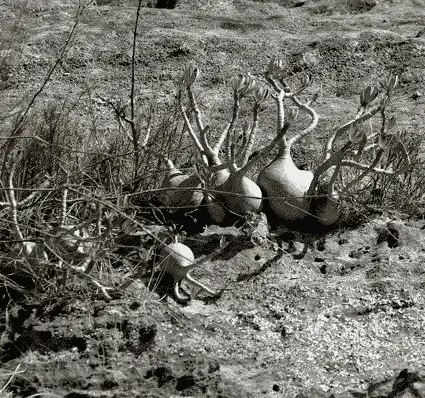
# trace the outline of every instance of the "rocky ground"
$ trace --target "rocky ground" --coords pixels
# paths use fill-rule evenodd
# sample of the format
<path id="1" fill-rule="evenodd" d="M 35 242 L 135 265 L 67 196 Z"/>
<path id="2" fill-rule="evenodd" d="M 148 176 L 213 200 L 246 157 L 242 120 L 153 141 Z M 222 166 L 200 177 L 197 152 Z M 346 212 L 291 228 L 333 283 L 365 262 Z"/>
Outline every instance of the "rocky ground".
<path id="1" fill-rule="evenodd" d="M 425 235 L 423 222 L 376 216 L 372 221 L 355 230 L 346 230 L 330 235 L 302 259 L 296 260 L 288 253 L 278 252 L 268 242 L 258 245 L 234 228 L 210 230 L 188 241 L 200 252 L 208 252 L 208 246 L 222 236 L 230 245 L 196 272 L 196 276 L 210 287 L 223 293 L 213 300 L 203 293 L 183 307 L 170 297 L 161 299 L 141 282 L 135 282 L 123 298 L 109 302 L 65 299 L 61 303 L 49 302 L 38 308 L 14 308 L 12 328 L 16 329 L 15 341 L 3 345 L 3 376 L 20 366 L 9 388 L 18 396 L 49 392 L 65 397 L 169 397 L 173 396 L 212 397 L 415 397 L 425 395 L 423 359 L 425 354 L 424 325 L 424 285 Z"/>
<path id="2" fill-rule="evenodd" d="M 34 306 L 18 304 L 1 311 L 0 397 L 56 396 L 61 397 L 327 397 L 425 397 L 424 287 L 425 225 L 420 203 L 416 203 L 411 214 L 375 207 L 365 223 L 328 234 L 301 260 L 278 248 L 259 227 L 225 228 L 210 227 L 206 232 L 186 238 L 186 242 L 199 257 L 224 242 L 226 248 L 194 272 L 195 277 L 222 294 L 212 299 L 202 291 L 186 306 L 154 289 L 156 278 L 137 279 L 121 296 L 108 302 L 79 296 L 34 300 Z M 308 1 L 301 5 L 239 1 L 201 2 L 183 2 L 173 10 L 143 8 L 136 65 L 139 100 L 166 104 L 174 95 L 174 83 L 186 62 L 196 62 L 202 69 L 200 105 L 209 110 L 213 125 L 228 117 L 230 97 L 224 86 L 236 72 L 248 71 L 260 78 L 272 56 L 283 56 L 292 71 L 306 70 L 323 90 L 316 107 L 322 118 L 318 130 L 319 140 L 331 127 L 355 113 L 360 88 L 391 72 L 400 74 L 400 86 L 393 106 L 398 128 L 416 132 L 424 129 L 425 6 L 422 1 L 379 1 L 372 7 L 353 9 L 350 2 Z M 95 115 L 99 134 L 115 124 L 111 109 L 95 95 L 114 99 L 128 96 L 135 4 L 115 4 L 90 6 L 83 15 L 73 43 L 36 105 L 80 98 L 71 113 L 82 127 L 89 124 L 87 116 Z M 40 84 L 54 57 L 58 54 L 75 15 L 74 2 L 38 0 L 20 8 L 13 2 L 0 2 L 0 39 L 1 115 L 13 112 Z M 266 112 L 263 131 L 275 123 L 272 109 Z M 316 136 L 306 141 L 303 154 L 317 146 Z"/>

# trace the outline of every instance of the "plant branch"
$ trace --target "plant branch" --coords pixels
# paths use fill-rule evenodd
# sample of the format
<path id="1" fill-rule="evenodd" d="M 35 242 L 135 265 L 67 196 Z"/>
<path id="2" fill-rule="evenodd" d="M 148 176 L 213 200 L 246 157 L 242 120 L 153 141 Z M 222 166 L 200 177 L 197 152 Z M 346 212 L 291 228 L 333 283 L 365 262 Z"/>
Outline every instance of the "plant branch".
<path id="1" fill-rule="evenodd" d="M 290 97 L 292 101 L 296 104 L 298 108 L 302 109 L 308 113 L 311 117 L 311 121 L 309 125 L 304 129 L 292 137 L 288 141 L 288 146 L 290 147 L 299 140 L 316 128 L 319 120 L 319 116 L 317 113 L 310 105 L 312 103 L 316 100 L 318 94 L 315 94 L 313 98 L 310 102 L 304 103 L 300 102 L 297 97 L 293 96 Z"/>

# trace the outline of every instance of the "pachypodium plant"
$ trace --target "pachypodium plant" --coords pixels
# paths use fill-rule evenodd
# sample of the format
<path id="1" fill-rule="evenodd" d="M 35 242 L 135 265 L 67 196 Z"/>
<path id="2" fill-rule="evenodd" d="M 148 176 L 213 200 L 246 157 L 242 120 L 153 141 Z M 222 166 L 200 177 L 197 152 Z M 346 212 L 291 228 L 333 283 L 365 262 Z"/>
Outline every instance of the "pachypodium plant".
<path id="1" fill-rule="evenodd" d="M 218 294 L 191 276 L 191 271 L 200 265 L 200 262 L 196 262 L 193 252 L 187 245 L 178 242 L 174 242 L 167 245 L 162 248 L 159 256 L 162 270 L 173 278 L 174 293 L 177 299 L 184 301 L 189 301 L 192 296 L 182 289 L 182 282 L 186 281 L 214 296 Z"/>
<path id="2" fill-rule="evenodd" d="M 295 143 L 315 129 L 319 120 L 319 116 L 312 106 L 317 97 L 316 93 L 310 101 L 302 102 L 298 97 L 310 84 L 310 78 L 303 79 L 300 89 L 292 91 L 285 79 L 285 73 L 282 62 L 278 60 L 272 60 L 266 73 L 266 77 L 274 91 L 273 96 L 276 102 L 278 115 L 277 120 L 277 131 L 284 131 L 278 142 L 279 151 L 275 158 L 259 175 L 257 181 L 266 197 L 266 207 L 275 215 L 289 221 L 305 217 L 308 213 L 308 203 L 304 197 L 313 179 L 312 171 L 301 170 L 296 166 L 292 158 L 291 149 Z M 299 109 L 309 114 L 310 122 L 306 127 L 290 138 L 287 137 L 287 132 L 297 119 Z M 295 107 L 285 109 L 284 103 L 287 98 Z"/>
<path id="3" fill-rule="evenodd" d="M 199 68 L 188 65 L 181 80 L 179 94 L 181 112 L 187 129 L 200 155 L 202 163 L 206 169 L 208 177 L 205 182 L 207 194 L 205 196 L 208 210 L 213 220 L 220 223 L 228 212 L 242 215 L 248 212 L 258 212 L 262 205 L 262 194 L 258 185 L 251 179 L 247 175 L 277 143 L 276 139 L 260 151 L 262 156 L 250 158 L 251 152 L 254 145 L 260 113 L 265 109 L 265 102 L 269 95 L 268 90 L 260 86 L 252 76 L 242 74 L 232 79 L 233 102 L 230 120 L 220 134 L 216 146 L 211 146 L 209 142 L 210 126 L 205 125 L 192 87 L 199 75 Z M 237 133 L 242 100 L 252 103 L 251 120 L 243 122 L 241 126 L 242 134 Z M 189 110 L 194 116 L 197 134 L 188 114 Z M 182 100 L 185 92 L 188 100 L 188 111 Z M 220 158 L 220 150 L 224 143 L 224 159 Z"/>
<path id="4" fill-rule="evenodd" d="M 205 169 L 211 166 L 221 166 L 222 163 L 219 157 L 219 151 L 226 135 L 223 133 L 221 138 L 214 148 L 209 145 L 207 138 L 209 127 L 204 127 L 202 116 L 197 103 L 192 87 L 199 74 L 199 69 L 192 66 L 187 66 L 180 80 L 178 91 L 178 99 L 179 105 L 185 124 L 187 130 L 201 156 L 201 161 L 200 166 Z M 213 186 L 221 185 L 228 177 L 228 173 L 226 169 L 222 168 L 208 178 L 210 181 L 205 181 L 200 177 L 199 173 L 187 174 L 177 169 L 171 159 L 166 158 L 167 172 L 165 180 L 162 186 L 164 192 L 161 196 L 161 200 L 167 207 L 193 210 L 201 203 L 205 195 L 198 189 L 207 184 Z M 190 103 L 189 107 L 194 113 L 197 127 L 199 132 L 199 137 L 195 132 L 184 106 L 182 98 L 186 91 Z"/>
<path id="5" fill-rule="evenodd" d="M 233 96 L 233 106 L 232 117 L 226 132 L 226 146 L 225 151 L 227 168 L 229 175 L 225 182 L 217 186 L 217 190 L 214 196 L 215 202 L 219 204 L 229 211 L 241 215 L 251 212 L 257 212 L 261 209 L 262 203 L 262 194 L 258 185 L 246 175 L 252 169 L 255 162 L 248 159 L 253 146 L 258 122 L 258 117 L 262 104 L 267 97 L 268 92 L 257 86 L 256 81 L 249 76 L 240 75 L 232 80 Z M 244 123 L 242 131 L 241 143 L 238 149 L 238 145 L 239 138 L 236 133 L 236 126 L 239 116 L 241 101 L 247 98 L 249 95 L 254 101 L 252 112 L 252 123 Z M 216 217 L 216 213 L 210 212 L 213 219 Z"/>
<path id="6" fill-rule="evenodd" d="M 291 125 L 295 117 L 295 112 L 291 111 L 285 116 L 284 100 L 288 98 L 297 109 L 307 113 L 311 119 L 309 125 L 289 138 L 285 132 L 279 142 L 279 151 L 275 159 L 260 173 L 257 181 L 266 197 L 268 214 L 283 223 L 304 225 L 311 229 L 327 227 L 336 224 L 340 218 L 340 197 L 351 192 L 354 187 L 372 173 L 395 177 L 408 169 L 410 162 L 406 149 L 400 140 L 387 132 L 387 127 L 385 111 L 399 78 L 392 76 L 381 84 L 382 88 L 381 93 L 376 87 L 368 86 L 360 94 L 360 105 L 354 118 L 332 132 L 325 147 L 321 161 L 312 171 L 300 170 L 295 164 L 291 155 L 291 147 L 302 138 L 314 131 L 319 121 L 319 116 L 312 106 L 317 97 L 317 93 L 308 102 L 302 102 L 298 97 L 311 82 L 308 78 L 304 79 L 300 88 L 296 90 L 291 90 L 287 81 L 282 61 L 273 59 L 265 76 L 275 91 L 275 97 L 278 107 L 278 125 L 284 126 L 289 116 Z M 378 164 L 389 145 L 396 147 L 402 159 L 401 166 L 396 170 L 381 169 Z M 367 133 L 360 126 L 376 115 L 381 115 L 381 127 L 378 133 Z M 358 171 L 351 179 L 353 169 Z M 307 217 L 308 223 L 304 222 Z"/>
<path id="7" fill-rule="evenodd" d="M 187 202 L 194 204 L 192 192 L 203 185 L 203 197 L 211 217 L 216 223 L 221 223 L 229 213 L 241 215 L 264 210 L 270 218 L 281 224 L 297 225 L 311 229 L 317 227 L 322 230 L 337 224 L 340 219 L 341 198 L 363 184 L 371 174 L 395 177 L 408 169 L 410 163 L 406 148 L 397 136 L 388 132 L 386 110 L 398 81 L 394 75 L 381 83 L 381 88 L 367 86 L 360 95 L 360 105 L 354 117 L 331 133 L 320 161 L 312 170 L 301 170 L 292 159 L 291 149 L 304 137 L 314 132 L 318 126 L 319 116 L 314 107 L 318 92 L 311 95 L 307 101 L 301 99 L 312 83 L 308 76 L 303 77 L 298 88 L 292 89 L 288 83 L 284 63 L 280 60 L 275 59 L 270 62 L 265 77 L 272 90 L 262 87 L 252 76 L 241 74 L 232 80 L 233 101 L 230 120 L 218 135 L 217 143 L 213 146 L 209 142 L 210 126 L 204 122 L 193 87 L 199 76 L 199 69 L 194 66 L 187 66 L 179 83 L 178 100 L 185 127 L 197 150 L 200 168 L 204 171 L 190 176 L 178 173 L 171 161 L 169 170 L 175 173 L 175 189 L 182 189 L 186 194 Z M 276 136 L 253 157 L 251 154 L 256 137 L 260 114 L 266 108 L 266 99 L 273 97 L 277 108 Z M 249 174 L 277 145 L 279 150 L 276 156 L 260 173 L 255 182 Z M 400 156 L 397 166 L 392 169 L 379 167 L 384 154 L 391 147 Z M 362 124 L 376 116 L 382 120 L 379 132 L 366 133 Z M 249 120 L 240 120 L 241 107 L 243 103 L 252 105 Z M 307 116 L 307 125 L 300 128 L 297 117 L 300 112 Z M 196 202 L 200 201 L 200 194 Z"/>

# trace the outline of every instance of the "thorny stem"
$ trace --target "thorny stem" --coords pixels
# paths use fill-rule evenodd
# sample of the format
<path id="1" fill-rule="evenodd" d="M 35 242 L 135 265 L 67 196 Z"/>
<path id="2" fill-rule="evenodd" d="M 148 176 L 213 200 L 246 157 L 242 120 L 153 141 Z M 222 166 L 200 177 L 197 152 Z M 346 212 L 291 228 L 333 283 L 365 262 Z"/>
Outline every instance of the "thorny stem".
<path id="1" fill-rule="evenodd" d="M 331 137 L 333 141 L 340 135 L 344 133 L 350 129 L 355 128 L 362 123 L 372 118 L 377 112 L 381 112 L 381 110 L 385 108 L 385 106 L 388 96 L 385 96 L 378 105 L 366 112 L 365 113 L 364 108 L 356 114 L 354 118 L 346 123 L 335 131 Z"/>
<path id="2" fill-rule="evenodd" d="M 380 168 L 375 167 L 371 170 L 375 173 L 387 176 L 393 177 L 403 172 L 404 172 L 405 168 L 395 171 L 391 171 Z M 342 165 L 356 168 L 362 170 L 369 170 L 370 166 L 368 166 L 350 159 L 346 159 L 342 161 Z"/>
<path id="3" fill-rule="evenodd" d="M 216 144 L 213 148 L 214 153 L 218 155 L 219 152 L 225 140 L 227 135 L 227 131 L 229 130 L 230 124 L 228 124 L 224 130 L 222 132 Z"/>
<path id="4" fill-rule="evenodd" d="M 361 174 L 343 188 L 340 192 L 346 192 L 361 181 L 370 173 L 374 173 L 392 177 L 396 176 L 407 170 L 410 164 L 410 160 L 406 150 L 401 142 L 399 142 L 400 148 L 405 164 L 400 170 L 392 171 L 376 167 L 384 154 L 384 144 L 382 141 L 386 138 L 386 120 L 385 109 L 389 99 L 388 92 L 381 100 L 378 105 L 366 112 L 364 106 L 360 107 L 354 118 L 335 131 L 328 140 L 325 150 L 322 163 L 315 170 L 313 180 L 307 193 L 307 197 L 313 195 L 321 174 L 332 166 L 336 166 L 328 189 L 332 190 L 339 170 L 342 166 L 346 166 L 363 170 Z M 377 144 L 367 145 L 368 137 L 364 134 L 361 138 L 357 151 L 352 151 L 354 154 L 354 159 L 344 159 L 345 154 L 349 152 L 354 141 L 351 138 L 340 150 L 332 154 L 333 144 L 337 136 L 348 130 L 353 130 L 359 124 L 371 118 L 379 111 L 382 119 L 379 135 L 379 149 L 373 161 L 369 166 L 358 161 L 365 150 L 375 147 Z M 371 138 L 377 134 L 375 134 L 368 138 Z"/>
<path id="5" fill-rule="evenodd" d="M 204 154 L 208 159 L 210 167 L 212 165 L 219 165 L 222 163 L 218 155 L 218 151 L 216 152 L 212 149 L 208 141 L 207 137 L 210 130 L 209 126 L 207 125 L 200 133 L 200 138 L 202 142 L 202 146 L 204 147 Z"/>
<path id="6" fill-rule="evenodd" d="M 288 146 L 290 147 L 299 140 L 316 128 L 319 120 L 319 116 L 315 110 L 310 106 L 310 103 L 314 102 L 315 98 L 311 101 L 307 103 L 302 103 L 294 96 L 290 96 L 291 100 L 296 104 L 298 108 L 305 110 L 311 117 L 311 121 L 309 125 L 305 129 L 301 131 L 290 139 L 288 141 Z"/>
<path id="7" fill-rule="evenodd" d="M 243 128 L 243 132 L 241 137 L 240 135 L 236 140 L 236 136 L 234 140 L 235 144 L 239 145 L 239 147 L 235 155 L 235 163 L 243 165 L 245 165 L 239 161 L 241 161 L 243 156 L 247 149 L 248 139 L 249 134 L 247 130 Z M 240 139 L 242 141 L 239 143 Z"/>
<path id="8" fill-rule="evenodd" d="M 204 163 L 208 166 L 208 160 L 205 154 L 204 153 L 204 148 L 192 127 L 189 119 L 181 99 L 180 98 L 179 103 L 180 110 L 184 119 L 185 125 L 187 129 L 197 148 L 202 155 L 202 159 Z"/>
<path id="9" fill-rule="evenodd" d="M 282 139 L 287 151 L 289 152 L 292 146 L 299 140 L 316 128 L 319 120 L 319 117 L 317 113 L 310 105 L 319 97 L 317 92 L 309 102 L 303 103 L 295 96 L 302 92 L 307 86 L 303 86 L 295 92 L 292 92 L 284 79 L 279 79 L 279 84 L 271 74 L 267 74 L 266 78 L 270 84 L 277 93 L 278 94 L 274 96 L 276 101 L 278 109 L 278 118 L 277 123 L 278 133 L 282 130 L 285 124 L 285 111 L 283 102 L 285 98 L 290 98 L 300 110 L 301 108 L 310 115 L 311 121 L 309 125 L 290 139 L 286 141 L 286 137 L 282 134 Z"/>
<path id="10" fill-rule="evenodd" d="M 354 159 L 358 161 L 361 157 L 363 155 L 364 151 L 368 149 L 367 142 L 368 138 L 366 134 L 363 134 L 360 142 L 359 147 L 355 153 L 355 155 Z"/>
<path id="11" fill-rule="evenodd" d="M 306 195 L 308 197 L 312 197 L 319 181 L 319 177 L 327 170 L 331 167 L 341 163 L 345 155 L 352 146 L 352 141 L 348 141 L 340 150 L 332 155 L 325 161 L 320 164 L 313 172 L 314 176 Z"/>
<path id="12" fill-rule="evenodd" d="M 198 287 L 213 295 L 217 294 L 216 293 L 205 285 L 195 279 L 188 273 L 186 276 L 186 279 L 193 284 Z"/>
<path id="13" fill-rule="evenodd" d="M 199 139 L 192 126 L 182 101 L 182 93 L 180 88 L 178 96 L 179 107 L 185 123 L 185 125 L 195 145 L 202 156 L 202 161 L 207 166 L 222 164 L 218 156 L 218 149 L 216 152 L 209 144 L 207 138 L 209 131 L 209 127 L 207 124 L 204 128 L 201 117 L 201 113 L 190 85 L 187 89 L 190 100 L 190 106 L 194 113 L 198 130 L 199 130 Z"/>
<path id="14" fill-rule="evenodd" d="M 258 119 L 260 106 L 259 104 L 255 104 L 253 110 L 253 120 L 247 143 L 244 151 L 243 152 L 243 156 L 240 163 L 241 163 L 241 167 L 245 166 L 247 164 L 253 148 L 258 124 Z"/>
<path id="15" fill-rule="evenodd" d="M 258 155 L 253 157 L 249 162 L 236 172 L 242 176 L 245 176 L 248 172 L 258 165 L 264 158 L 268 156 L 271 151 L 273 150 L 280 140 L 282 140 L 286 133 L 290 125 L 286 123 L 281 130 L 273 140 L 266 146 L 262 149 Z"/>
<path id="16" fill-rule="evenodd" d="M 284 106 L 283 102 L 287 94 L 284 89 L 280 86 L 279 85 L 275 78 L 269 74 L 268 75 L 267 73 L 266 78 L 269 83 L 277 93 L 277 95 L 273 95 L 276 101 L 278 110 L 277 127 L 277 131 L 281 131 L 284 126 L 285 120 L 285 115 Z"/>
<path id="17" fill-rule="evenodd" d="M 229 161 L 230 167 L 234 172 L 237 168 L 236 163 L 235 144 L 234 136 L 232 140 L 231 138 L 230 147 L 230 154 Z"/>
<path id="18" fill-rule="evenodd" d="M 232 114 L 232 118 L 229 124 L 226 137 L 226 155 L 227 161 L 230 161 L 231 157 L 231 143 L 233 138 L 235 127 L 236 122 L 239 114 L 240 104 L 240 100 L 239 96 L 237 92 L 235 92 L 234 95 L 234 101 Z"/>
<path id="19" fill-rule="evenodd" d="M 341 163 L 338 163 L 335 167 L 335 169 L 331 177 L 329 182 L 329 186 L 327 188 L 327 192 L 328 194 L 332 194 L 334 192 L 335 188 L 336 181 L 338 177 L 341 167 L 342 166 Z"/>
<path id="20" fill-rule="evenodd" d="M 192 83 L 188 82 L 184 82 L 186 85 L 186 90 L 188 95 L 190 107 L 194 114 L 197 127 L 199 134 L 199 139 L 196 135 L 185 110 L 182 101 L 182 88 L 179 89 L 178 98 L 181 111 L 187 128 L 196 146 L 203 156 L 203 161 L 207 166 L 221 164 L 221 162 L 218 156 L 219 146 L 216 150 L 211 147 L 207 139 L 207 135 L 209 132 L 209 126 L 204 126 L 202 119 L 202 114 L 200 110 L 194 93 L 192 89 Z M 224 141 L 225 136 L 224 134 L 223 139 Z"/>
<path id="21" fill-rule="evenodd" d="M 188 84 L 187 87 L 187 91 L 191 107 L 194 112 L 196 124 L 200 133 L 204 130 L 204 125 L 203 125 L 201 112 L 198 105 L 190 84 Z"/>
<path id="22" fill-rule="evenodd" d="M 366 177 L 369 173 L 373 172 L 377 172 L 376 166 L 379 162 L 384 152 L 385 151 L 381 148 L 378 152 L 374 160 L 370 166 L 364 166 L 367 168 L 363 168 L 364 172 L 362 173 L 356 178 L 348 184 L 342 189 L 342 192 L 348 192 L 350 188 L 354 186 Z M 343 165 L 347 165 L 347 161 L 344 161 L 339 164 Z"/>

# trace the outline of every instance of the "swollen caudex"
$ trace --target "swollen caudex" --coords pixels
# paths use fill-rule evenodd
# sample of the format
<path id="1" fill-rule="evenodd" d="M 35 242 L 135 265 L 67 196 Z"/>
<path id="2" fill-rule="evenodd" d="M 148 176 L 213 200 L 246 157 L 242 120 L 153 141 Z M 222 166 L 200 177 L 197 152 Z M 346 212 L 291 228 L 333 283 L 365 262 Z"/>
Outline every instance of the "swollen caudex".
<path id="1" fill-rule="evenodd" d="M 179 281 L 183 280 L 187 275 L 189 271 L 196 267 L 195 259 L 194 255 L 192 251 L 188 246 L 181 243 L 171 243 L 162 249 L 161 257 L 163 258 L 163 264 L 162 266 L 163 270 L 173 276 L 174 280 Z"/>
<path id="2" fill-rule="evenodd" d="M 274 160 L 260 172 L 257 181 L 266 196 L 268 211 L 274 216 L 286 221 L 303 220 L 309 213 L 309 201 L 306 196 L 314 177 L 312 171 L 300 170 L 295 164 L 291 155 L 292 145 L 301 138 L 315 129 L 318 123 L 319 117 L 310 104 L 316 99 L 309 102 L 303 103 L 299 101 L 294 92 L 290 91 L 287 84 L 282 76 L 283 71 L 281 61 L 275 61 L 270 64 L 266 77 L 275 91 L 275 97 L 278 113 L 278 129 L 282 134 L 278 141 L 279 149 L 278 153 Z M 302 109 L 309 115 L 310 119 L 309 125 L 289 139 L 285 136 L 296 120 L 298 112 L 291 108 L 285 112 L 284 103 L 285 98 L 289 99 L 296 105 L 296 109 Z M 310 83 L 307 78 L 303 83 L 305 87 Z"/>
<path id="3" fill-rule="evenodd" d="M 191 249 L 187 245 L 176 242 L 175 243 L 171 243 L 162 248 L 160 255 L 161 265 L 163 271 L 173 277 L 174 291 L 177 298 L 181 300 L 188 300 L 181 294 L 181 283 L 185 280 L 198 287 L 202 290 L 204 290 L 213 295 L 217 294 L 216 293 L 192 277 L 190 273 L 198 265 L 195 261 L 194 255 Z"/>
<path id="4" fill-rule="evenodd" d="M 262 202 L 262 193 L 260 187 L 253 181 L 241 173 L 235 172 L 230 175 L 226 182 L 217 188 L 220 192 L 216 197 L 219 202 L 222 202 L 226 209 L 237 214 L 245 214 L 249 212 L 258 212 L 261 210 Z"/>
<path id="5" fill-rule="evenodd" d="M 267 194 L 268 206 L 272 212 L 285 220 L 291 221 L 304 218 L 308 213 L 308 202 L 304 199 L 313 179 L 313 173 L 309 171 L 299 169 L 294 163 L 289 150 L 282 139 L 280 143 L 281 148 L 275 159 L 263 170 L 260 173 L 257 181 L 262 190 Z"/>
<path id="6" fill-rule="evenodd" d="M 160 196 L 160 200 L 162 203 L 170 208 L 182 208 L 195 209 L 200 205 L 203 199 L 203 193 L 201 189 L 202 184 L 198 176 L 195 175 L 185 174 L 176 168 L 171 160 L 167 159 L 167 174 L 164 182 L 162 186 L 163 191 Z"/>

